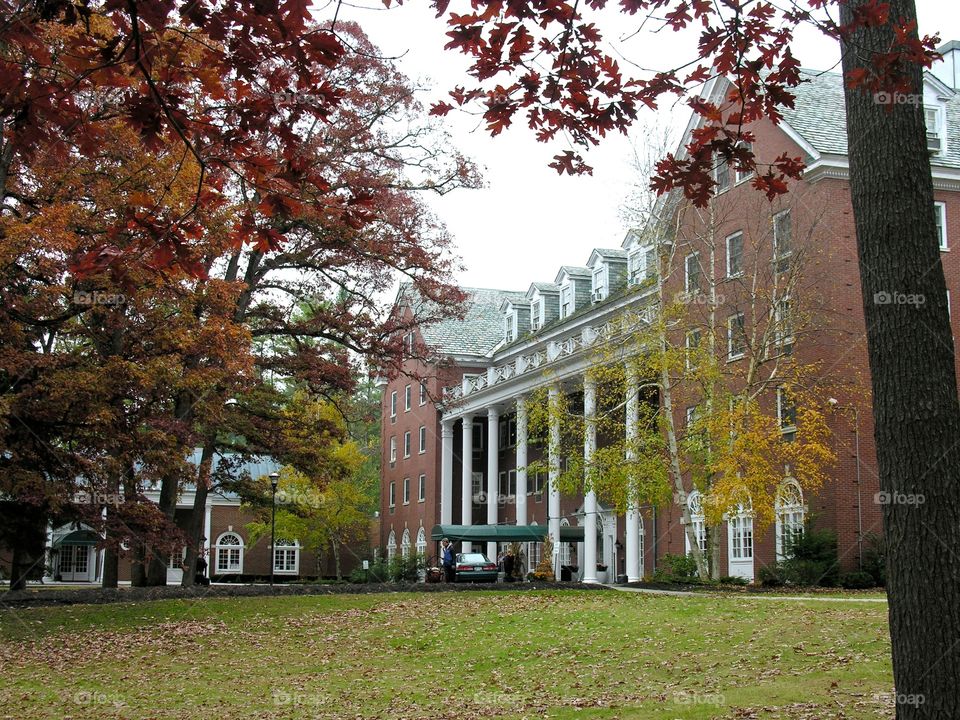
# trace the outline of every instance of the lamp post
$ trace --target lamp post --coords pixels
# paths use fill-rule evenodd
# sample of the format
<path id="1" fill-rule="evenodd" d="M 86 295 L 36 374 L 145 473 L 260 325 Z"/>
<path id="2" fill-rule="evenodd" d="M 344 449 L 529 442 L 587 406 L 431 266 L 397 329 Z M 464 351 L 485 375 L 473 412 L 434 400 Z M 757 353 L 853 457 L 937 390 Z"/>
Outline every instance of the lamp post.
<path id="1" fill-rule="evenodd" d="M 830 397 L 827 402 L 834 408 L 852 410 L 854 414 L 855 451 L 856 469 L 857 501 L 857 514 L 858 524 L 857 534 L 858 556 L 858 566 L 861 571 L 863 568 L 863 547 L 862 512 L 861 479 L 860 437 L 859 426 L 859 410 L 857 406 L 847 406 L 839 405 L 837 399 Z"/>
<path id="2" fill-rule="evenodd" d="M 275 523 L 276 495 L 280 476 L 278 472 L 274 472 L 269 475 L 271 485 L 272 493 L 271 526 L 270 570 L 270 582 L 271 588 L 274 584 L 275 556 Z"/>

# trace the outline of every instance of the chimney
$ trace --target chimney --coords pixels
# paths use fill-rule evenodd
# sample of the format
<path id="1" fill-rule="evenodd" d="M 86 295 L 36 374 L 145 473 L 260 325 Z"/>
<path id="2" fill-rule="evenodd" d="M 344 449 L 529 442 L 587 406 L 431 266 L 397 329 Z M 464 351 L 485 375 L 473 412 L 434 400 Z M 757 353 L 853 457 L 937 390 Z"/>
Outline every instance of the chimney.
<path id="1" fill-rule="evenodd" d="M 960 41 L 952 40 L 939 47 L 938 52 L 944 57 L 934 63 L 930 71 L 934 75 L 941 81 L 954 90 L 960 90 Z"/>

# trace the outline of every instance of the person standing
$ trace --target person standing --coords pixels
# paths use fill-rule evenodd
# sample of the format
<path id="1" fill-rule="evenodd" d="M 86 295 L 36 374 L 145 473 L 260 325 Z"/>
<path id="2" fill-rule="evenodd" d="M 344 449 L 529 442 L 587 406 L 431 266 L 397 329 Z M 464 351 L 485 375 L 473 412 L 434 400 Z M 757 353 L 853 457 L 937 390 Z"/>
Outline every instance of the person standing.
<path id="1" fill-rule="evenodd" d="M 514 580 L 515 557 L 511 548 L 508 548 L 503 558 L 502 562 L 505 582 L 513 582 Z"/>
<path id="2" fill-rule="evenodd" d="M 445 582 L 452 583 L 455 579 L 454 553 L 452 545 L 447 537 L 442 539 L 441 546 L 441 562 L 443 569 Z"/>

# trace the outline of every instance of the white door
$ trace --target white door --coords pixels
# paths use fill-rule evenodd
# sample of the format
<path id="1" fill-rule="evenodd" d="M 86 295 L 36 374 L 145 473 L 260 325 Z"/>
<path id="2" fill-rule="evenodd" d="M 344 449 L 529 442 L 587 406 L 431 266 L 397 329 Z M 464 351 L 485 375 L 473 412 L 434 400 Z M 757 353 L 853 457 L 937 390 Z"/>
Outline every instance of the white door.
<path id="1" fill-rule="evenodd" d="M 81 581 L 85 582 L 92 581 L 95 564 L 93 557 L 94 546 L 85 545 L 62 544 L 59 551 L 58 568 L 61 581 Z"/>
<path id="2" fill-rule="evenodd" d="M 746 514 L 741 514 L 728 519 L 728 575 L 740 577 L 752 582 L 754 578 L 753 545 L 753 522 L 752 517 Z"/>
<path id="3" fill-rule="evenodd" d="M 185 559 L 186 551 L 186 547 L 179 553 L 173 553 L 170 558 L 167 567 L 167 572 L 166 581 L 168 585 L 181 585 L 183 574 L 182 565 Z"/>

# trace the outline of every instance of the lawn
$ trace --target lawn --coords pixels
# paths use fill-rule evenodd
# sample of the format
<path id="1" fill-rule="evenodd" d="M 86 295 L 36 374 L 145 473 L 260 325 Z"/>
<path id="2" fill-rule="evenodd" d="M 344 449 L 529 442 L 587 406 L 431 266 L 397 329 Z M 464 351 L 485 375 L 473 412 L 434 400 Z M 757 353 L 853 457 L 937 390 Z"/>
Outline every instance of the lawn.
<path id="1" fill-rule="evenodd" d="M 593 592 L 490 592 L 231 598 L 0 611 L 0 700 L 6 718 L 215 718 L 542 718 L 781 718 L 785 719 L 893 717 L 886 604 L 870 603 L 760 601 L 733 597 L 675 597 L 597 591 Z"/>

